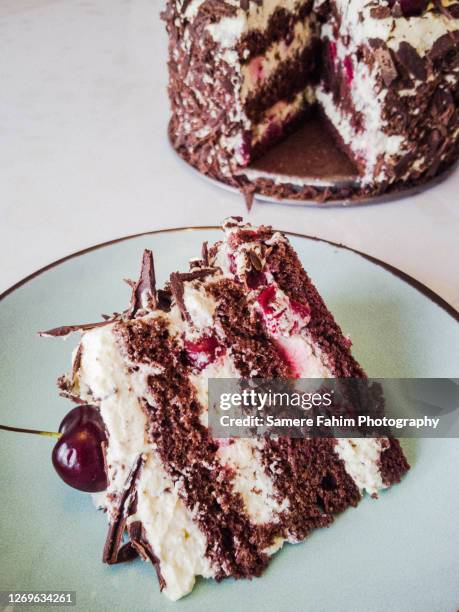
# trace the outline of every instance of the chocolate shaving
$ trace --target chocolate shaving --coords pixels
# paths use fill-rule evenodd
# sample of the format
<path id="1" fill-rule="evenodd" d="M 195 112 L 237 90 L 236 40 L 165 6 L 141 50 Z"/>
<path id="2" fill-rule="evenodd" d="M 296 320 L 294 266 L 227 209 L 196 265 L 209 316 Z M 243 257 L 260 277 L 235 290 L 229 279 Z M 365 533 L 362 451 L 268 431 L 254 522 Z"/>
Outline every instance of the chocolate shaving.
<path id="1" fill-rule="evenodd" d="M 191 323 L 191 318 L 186 308 L 184 300 L 184 290 L 183 283 L 192 281 L 198 279 L 202 279 L 210 275 L 215 274 L 217 270 L 214 268 L 202 268 L 200 269 L 194 270 L 188 273 L 172 273 L 170 277 L 170 286 L 172 294 L 174 297 L 177 305 L 185 320 Z"/>
<path id="2" fill-rule="evenodd" d="M 63 388 L 59 394 L 59 396 L 69 400 L 81 406 L 83 406 L 87 405 L 87 401 L 84 400 L 68 391 L 67 391 Z M 58 382 L 58 386 L 60 386 L 59 380 Z"/>
<path id="3" fill-rule="evenodd" d="M 170 277 L 170 283 L 171 291 L 177 305 L 185 320 L 191 321 L 191 318 L 186 308 L 184 301 L 184 290 L 183 283 L 180 278 L 180 274 L 178 273 L 172 273 Z"/>
<path id="4" fill-rule="evenodd" d="M 255 252 L 251 251 L 249 251 L 248 256 L 253 268 L 257 271 L 261 271 L 263 267 L 263 265 L 260 259 L 256 254 Z"/>
<path id="5" fill-rule="evenodd" d="M 77 374 L 81 364 L 81 360 L 83 351 L 83 349 L 81 342 L 78 346 L 72 366 L 72 384 L 74 384 L 76 379 Z"/>
<path id="6" fill-rule="evenodd" d="M 180 9 L 182 14 L 184 14 L 186 11 L 188 7 L 191 2 L 191 0 L 183 0 L 183 2 Z"/>
<path id="7" fill-rule="evenodd" d="M 416 78 L 424 82 L 427 78 L 427 72 L 424 60 L 421 57 L 413 46 L 409 43 L 403 40 L 400 44 L 397 54 L 398 59 L 403 67 Z"/>
<path id="8" fill-rule="evenodd" d="M 253 206 L 255 195 L 255 186 L 250 184 L 246 185 L 244 185 L 241 189 L 241 191 L 244 197 L 246 205 L 247 211 L 250 212 Z"/>
<path id="9" fill-rule="evenodd" d="M 189 261 L 189 267 L 190 271 L 193 271 L 197 269 L 201 269 L 203 267 L 203 263 L 201 259 L 196 258 Z"/>
<path id="10" fill-rule="evenodd" d="M 132 545 L 140 556 L 146 561 L 148 560 L 154 565 L 157 575 L 161 592 L 165 588 L 166 582 L 160 571 L 160 565 L 159 560 L 156 556 L 147 540 L 141 521 L 135 521 L 128 525 L 128 532 Z"/>
<path id="11" fill-rule="evenodd" d="M 457 45 L 457 42 L 454 37 L 451 33 L 447 33 L 442 36 L 436 40 L 431 49 L 429 53 L 429 60 L 434 61 L 441 59 L 445 56 L 451 51 L 455 49 Z"/>
<path id="12" fill-rule="evenodd" d="M 433 3 L 438 12 L 448 18 L 452 18 L 452 16 L 449 11 L 448 8 L 443 5 L 443 0 L 433 0 Z"/>
<path id="13" fill-rule="evenodd" d="M 205 241 L 202 246 L 201 255 L 204 266 L 209 266 L 209 262 L 208 245 L 207 241 Z"/>
<path id="14" fill-rule="evenodd" d="M 156 287 L 156 283 L 153 256 L 152 251 L 146 249 L 143 254 L 140 276 L 138 280 L 134 285 L 131 300 L 131 306 L 128 315 L 132 320 L 138 311 L 147 307 L 151 310 L 157 307 Z"/>
<path id="15" fill-rule="evenodd" d="M 377 48 L 374 53 L 376 61 L 380 67 L 381 71 L 381 75 L 386 86 L 389 87 L 392 83 L 398 76 L 397 69 L 393 60 L 389 49 L 385 45 Z"/>
<path id="16" fill-rule="evenodd" d="M 126 483 L 113 519 L 109 527 L 102 558 L 103 562 L 109 564 L 115 564 L 119 562 L 120 545 L 125 531 L 127 518 L 126 505 L 130 500 L 136 484 L 143 462 L 142 455 L 139 455 L 132 468 L 126 480 Z"/>
<path id="17" fill-rule="evenodd" d="M 208 267 L 206 268 L 202 268 L 186 273 L 176 273 L 178 276 L 181 282 L 189 282 L 198 279 L 203 279 L 208 276 L 216 273 L 216 269 Z"/>
<path id="18" fill-rule="evenodd" d="M 122 563 L 131 561 L 138 557 L 138 551 L 135 547 L 131 542 L 127 542 L 119 549 L 116 563 Z"/>
<path id="19" fill-rule="evenodd" d="M 371 8 L 370 13 L 371 17 L 378 19 L 383 19 L 387 18 L 391 16 L 391 11 L 390 7 L 380 6 L 375 7 Z"/>
<path id="20" fill-rule="evenodd" d="M 63 326 L 51 329 L 52 330 L 42 331 L 38 332 L 39 336 L 44 337 L 63 337 L 67 336 L 72 333 L 78 331 L 87 331 L 95 328 L 102 327 L 111 323 L 116 319 L 112 318 L 107 320 L 95 323 L 82 324 L 78 325 Z"/>

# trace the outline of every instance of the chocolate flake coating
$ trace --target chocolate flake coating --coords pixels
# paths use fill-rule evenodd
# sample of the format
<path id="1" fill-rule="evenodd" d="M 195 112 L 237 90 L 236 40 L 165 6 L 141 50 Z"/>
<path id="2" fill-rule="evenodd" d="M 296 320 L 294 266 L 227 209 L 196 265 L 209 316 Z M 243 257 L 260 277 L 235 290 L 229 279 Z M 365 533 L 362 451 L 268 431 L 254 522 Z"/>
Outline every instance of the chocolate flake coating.
<path id="1" fill-rule="evenodd" d="M 157 307 L 156 281 L 153 256 L 152 251 L 146 249 L 143 254 L 140 276 L 138 280 L 133 287 L 130 310 L 128 314 L 129 318 L 133 318 L 139 310 L 145 309 L 145 304 L 150 311 Z"/>
<path id="2" fill-rule="evenodd" d="M 102 562 L 109 564 L 117 564 L 120 560 L 119 555 L 121 542 L 126 528 L 126 523 L 129 511 L 129 505 L 135 492 L 135 488 L 143 463 L 143 457 L 139 455 L 132 468 L 127 478 L 124 490 L 121 496 L 116 509 L 114 517 L 110 524 L 103 552 Z"/>

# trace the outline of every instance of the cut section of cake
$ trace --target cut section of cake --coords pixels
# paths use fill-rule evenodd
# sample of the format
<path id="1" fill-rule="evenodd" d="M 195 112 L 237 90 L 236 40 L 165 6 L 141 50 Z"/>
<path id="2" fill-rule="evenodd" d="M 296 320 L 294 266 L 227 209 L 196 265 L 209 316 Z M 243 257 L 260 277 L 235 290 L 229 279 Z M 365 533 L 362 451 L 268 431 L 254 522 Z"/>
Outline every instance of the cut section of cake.
<path id="1" fill-rule="evenodd" d="M 345 337 L 303 268 L 287 237 L 269 227 L 252 227 L 232 217 L 223 224 L 224 239 L 209 247 L 204 243 L 201 258 L 192 260 L 189 272 L 174 272 L 165 288 L 157 291 L 151 252 L 145 252 L 139 280 L 134 284 L 130 309 L 100 324 L 57 328 L 43 335 L 62 336 L 80 330 L 82 338 L 75 352 L 71 373 L 58 381 L 63 394 L 76 402 L 98 406 L 108 435 L 104 451 L 109 487 L 97 497 L 98 505 L 106 511 L 110 525 L 104 555 L 106 563 L 120 562 L 137 554 L 155 564 L 161 589 L 174 601 L 190 592 L 198 576 L 220 580 L 226 577 L 245 578 L 258 577 L 283 542 L 300 543 L 314 528 L 330 525 L 335 514 L 357 504 L 365 493 L 376 498 L 379 491 L 399 481 L 409 467 L 398 442 L 394 439 L 276 438 L 214 438 L 208 424 L 208 379 L 213 378 L 249 378 L 280 379 L 347 377 L 365 378 L 364 371 L 351 355 L 349 339 Z"/>
<path id="2" fill-rule="evenodd" d="M 283 0 L 279 2 L 247 3 L 247 7 L 243 8 L 244 3 L 207 0 L 187 2 L 169 2 L 165 17 L 170 38 L 169 61 L 170 80 L 169 89 L 173 112 L 170 134 L 176 146 L 187 150 L 198 168 L 217 176 L 221 173 L 229 177 L 240 167 L 244 167 L 268 146 L 275 142 L 307 112 L 314 100 L 313 83 L 320 54 L 318 47 L 318 22 L 312 10 L 312 1 Z"/>
<path id="3" fill-rule="evenodd" d="M 333 199 L 379 193 L 429 180 L 456 160 L 459 154 L 459 115 L 457 107 L 459 93 L 459 3 L 453 0 L 396 2 L 385 0 L 168 0 L 164 15 L 169 35 L 169 90 L 172 112 L 169 134 L 174 147 L 183 158 L 205 174 L 246 191 L 250 189 L 275 197 L 299 199 Z M 249 166 L 314 111 L 320 113 L 329 125 L 338 144 L 356 165 L 359 176 L 351 190 L 321 189 L 312 190 L 307 178 L 270 175 L 262 176 Z"/>

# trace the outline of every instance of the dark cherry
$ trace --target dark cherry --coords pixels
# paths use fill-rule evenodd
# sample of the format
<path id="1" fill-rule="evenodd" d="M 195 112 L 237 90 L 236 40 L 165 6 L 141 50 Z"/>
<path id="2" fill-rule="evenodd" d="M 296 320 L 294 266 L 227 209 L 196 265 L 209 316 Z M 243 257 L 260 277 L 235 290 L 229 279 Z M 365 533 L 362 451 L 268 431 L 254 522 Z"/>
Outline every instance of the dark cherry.
<path id="1" fill-rule="evenodd" d="M 52 461 L 55 469 L 64 482 L 74 488 L 87 492 L 97 492 L 105 490 L 107 486 L 107 479 L 102 448 L 102 443 L 106 441 L 105 429 L 98 408 L 91 406 L 77 406 L 70 411 L 63 420 L 59 428 L 61 435 L 52 452 Z"/>
<path id="2" fill-rule="evenodd" d="M 399 0 L 402 12 L 405 17 L 419 16 L 425 11 L 429 3 L 429 0 Z M 395 0 L 389 0 L 389 4 L 391 7 L 395 5 Z"/>
<path id="3" fill-rule="evenodd" d="M 91 405 L 79 405 L 70 410 L 64 418 L 61 423 L 58 430 L 61 434 L 63 434 L 76 427 L 90 423 L 94 423 L 98 425 L 100 429 L 104 432 L 104 424 L 98 408 Z"/>

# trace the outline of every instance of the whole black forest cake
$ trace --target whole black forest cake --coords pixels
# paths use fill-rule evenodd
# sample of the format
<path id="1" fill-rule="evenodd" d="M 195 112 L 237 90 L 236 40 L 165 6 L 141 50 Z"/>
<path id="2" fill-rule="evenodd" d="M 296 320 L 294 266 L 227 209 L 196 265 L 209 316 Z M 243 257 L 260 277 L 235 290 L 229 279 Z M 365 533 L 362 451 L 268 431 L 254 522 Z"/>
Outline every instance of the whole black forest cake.
<path id="1" fill-rule="evenodd" d="M 164 15 L 169 36 L 169 90 L 172 112 L 169 133 L 174 147 L 183 158 L 204 174 L 250 193 L 257 192 L 279 198 L 308 199 L 340 199 L 373 195 L 426 182 L 451 165 L 459 155 L 459 2 L 452 0 L 214 0 L 168 0 Z M 332 131 L 335 141 L 354 163 L 358 172 L 357 182 L 352 186 L 312 187 L 306 178 L 262 172 L 250 165 L 313 113 L 320 113 Z M 290 160 L 284 159 L 283 166 L 288 168 Z"/>

